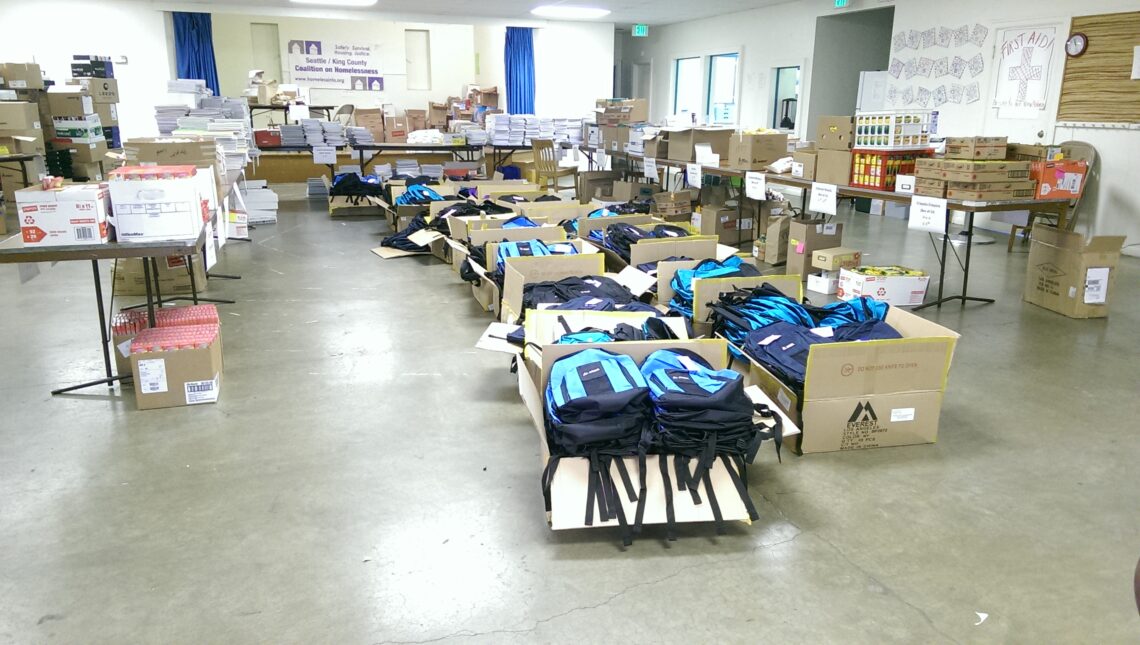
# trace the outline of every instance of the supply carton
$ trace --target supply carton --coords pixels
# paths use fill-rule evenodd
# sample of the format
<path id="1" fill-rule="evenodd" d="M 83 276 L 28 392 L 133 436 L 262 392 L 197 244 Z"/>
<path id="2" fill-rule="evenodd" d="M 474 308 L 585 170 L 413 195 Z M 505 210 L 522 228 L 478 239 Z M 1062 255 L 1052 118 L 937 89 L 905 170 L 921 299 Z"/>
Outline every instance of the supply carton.
<path id="1" fill-rule="evenodd" d="M 405 111 L 405 116 L 408 122 L 408 130 L 411 132 L 427 129 L 428 125 L 428 117 L 427 110 L 409 109 Z"/>
<path id="2" fill-rule="evenodd" d="M 91 143 L 103 139 L 103 128 L 99 117 L 96 113 L 80 117 L 53 117 L 54 136 L 53 141 L 59 141 L 63 143 Z"/>
<path id="3" fill-rule="evenodd" d="M 595 105 L 596 123 L 603 125 L 613 125 L 643 122 L 648 120 L 648 101 L 644 99 L 598 99 Z"/>
<path id="4" fill-rule="evenodd" d="M 92 59 L 89 57 L 81 57 L 77 56 L 71 64 L 71 76 L 79 78 L 114 78 L 114 70 L 112 61 L 105 59 Z"/>
<path id="5" fill-rule="evenodd" d="M 201 233 L 204 223 L 209 217 L 209 197 L 201 195 L 203 183 L 198 174 L 208 172 L 189 166 L 146 166 L 124 167 L 112 171 L 108 182 L 119 242 L 135 242 L 195 238 Z"/>
<path id="6" fill-rule="evenodd" d="M 357 126 L 367 128 L 372 134 L 376 141 L 383 141 L 384 130 L 385 126 L 383 109 L 377 108 L 358 108 L 354 111 L 353 118 Z"/>
<path id="7" fill-rule="evenodd" d="M 1088 166 L 1087 162 L 1075 160 L 1061 160 L 1059 161 L 1038 162 L 1032 163 L 1032 176 L 1038 183 L 1036 194 L 1037 199 L 1075 199 L 1081 196 L 1084 189 Z"/>
<path id="8" fill-rule="evenodd" d="M 18 154 L 41 155 L 45 154 L 46 150 L 43 138 L 39 134 L 39 130 L 32 130 L 28 133 L 36 133 L 31 135 L 5 134 L 0 131 L 0 155 L 5 154 Z M 19 132 L 17 131 L 4 131 L 7 132 Z"/>
<path id="9" fill-rule="evenodd" d="M 119 126 L 117 104 L 113 103 L 95 103 L 95 109 L 96 113 L 99 117 L 100 121 L 104 127 Z"/>
<path id="10" fill-rule="evenodd" d="M 71 86 L 48 92 L 48 106 L 53 117 L 83 117 L 95 113 L 94 103 L 90 94 L 84 89 Z"/>
<path id="11" fill-rule="evenodd" d="M 739 214 L 736 208 L 703 206 L 699 212 L 692 213 L 690 219 L 691 226 L 702 235 L 712 235 L 717 237 L 722 244 L 735 245 L 740 243 L 741 233 Z"/>
<path id="12" fill-rule="evenodd" d="M 792 162 L 791 176 L 811 181 L 814 181 L 816 177 L 817 153 L 816 149 L 805 149 L 803 150 L 797 150 L 792 153 L 793 164 Z"/>
<path id="13" fill-rule="evenodd" d="M 1107 316 L 1117 272 L 1116 270 L 1125 236 L 1097 236 L 1087 240 L 1080 234 L 1035 224 L 1033 229 L 1024 294 L 1025 301 L 1072 318 L 1098 318 Z"/>
<path id="14" fill-rule="evenodd" d="M 92 101 L 96 104 L 115 104 L 120 102 L 117 80 L 113 78 L 75 78 L 67 81 L 67 85 L 72 86 L 80 86 L 90 94 Z"/>
<path id="15" fill-rule="evenodd" d="M 133 351 L 135 347 L 144 343 L 149 336 L 168 328 L 145 330 L 139 333 L 132 342 L 131 364 L 137 407 L 141 410 L 174 407 L 216 402 L 220 393 L 223 365 L 220 333 L 214 333 L 213 340 L 203 347 L 153 351 Z"/>
<path id="16" fill-rule="evenodd" d="M 99 244 L 107 243 L 110 238 L 108 219 L 109 200 L 107 188 L 98 184 L 71 184 L 57 189 L 45 190 L 40 186 L 33 186 L 16 191 L 15 195 L 22 240 L 25 247 L 38 247 Z"/>
<path id="17" fill-rule="evenodd" d="M 947 137 L 945 157 L 951 159 L 998 160 L 1006 159 L 1008 137 Z"/>
<path id="18" fill-rule="evenodd" d="M 779 159 L 787 156 L 787 133 L 746 134 L 740 133 L 731 135 L 727 163 L 729 167 L 744 170 L 762 170 L 771 163 Z"/>
<path id="19" fill-rule="evenodd" d="M 599 127 L 600 129 L 600 139 L 601 148 L 608 153 L 617 152 L 621 150 L 622 136 L 623 130 L 615 125 L 603 125 Z"/>
<path id="20" fill-rule="evenodd" d="M 666 219 L 684 216 L 687 218 L 692 211 L 692 204 L 693 194 L 689 191 L 680 191 L 678 192 L 663 192 L 654 194 L 652 212 Z"/>
<path id="21" fill-rule="evenodd" d="M 768 224 L 762 237 L 754 242 L 753 254 L 756 259 L 771 265 L 778 265 L 786 262 L 790 231 L 790 226 L 792 219 L 790 215 L 771 215 L 768 220 Z"/>
<path id="22" fill-rule="evenodd" d="M 73 163 L 93 163 L 101 161 L 106 158 L 106 154 L 108 151 L 107 141 L 103 140 L 99 140 L 86 143 L 70 143 L 66 140 L 54 139 L 51 141 L 56 148 L 68 148 L 71 152 Z"/>
<path id="23" fill-rule="evenodd" d="M 814 181 L 822 183 L 833 184 L 839 186 L 847 186 L 850 180 L 853 155 L 848 151 L 825 149 L 817 150 L 815 177 Z"/>
<path id="24" fill-rule="evenodd" d="M 827 223 L 823 220 L 809 220 L 807 221 L 795 221 L 790 224 L 787 248 L 787 266 L 785 272 L 790 275 L 799 275 L 802 282 L 806 279 L 811 270 L 812 259 L 816 250 L 837 247 L 841 245 L 843 224 L 839 223 Z"/>
<path id="25" fill-rule="evenodd" d="M 816 133 L 816 147 L 821 150 L 838 150 L 844 151 L 852 149 L 854 138 L 854 116 L 821 116 L 818 121 Z"/>
<path id="26" fill-rule="evenodd" d="M 844 247 L 835 247 L 813 251 L 811 263 L 813 268 L 829 272 L 836 272 L 843 268 L 852 269 L 861 265 L 862 255 L 861 251 Z"/>
<path id="27" fill-rule="evenodd" d="M 615 181 L 613 185 L 613 189 L 612 193 L 614 201 L 629 202 L 628 201 L 649 199 L 654 193 L 657 186 L 642 182 L 630 181 Z"/>
<path id="28" fill-rule="evenodd" d="M 0 134 L 17 131 L 41 130 L 41 119 L 36 104 L 28 102 L 0 102 Z"/>
<path id="29" fill-rule="evenodd" d="M 643 154 L 644 158 L 664 158 L 667 154 L 667 133 L 661 133 L 643 139 Z"/>
<path id="30" fill-rule="evenodd" d="M 523 294 L 525 284 L 547 281 L 554 281 L 571 276 L 601 276 L 604 271 L 604 255 L 597 253 L 559 256 L 522 257 L 513 259 L 505 267 L 500 318 L 500 322 L 515 323 L 523 317 Z"/>
<path id="31" fill-rule="evenodd" d="M 728 160 L 730 141 L 734 133 L 733 129 L 719 128 L 701 128 L 668 129 L 668 159 L 677 161 L 688 162 L 695 161 L 696 145 L 705 144 L 710 146 L 712 153 L 719 155 L 722 164 Z"/>
<path id="32" fill-rule="evenodd" d="M 401 117 L 389 116 L 384 119 L 385 135 L 385 141 L 389 143 L 406 143 L 409 130 L 409 123 L 407 117 Z"/>
<path id="33" fill-rule="evenodd" d="M 447 121 L 448 108 L 446 104 L 441 103 L 429 102 L 429 106 L 427 112 L 428 125 L 433 128 L 442 129 L 446 129 Z"/>
<path id="34" fill-rule="evenodd" d="M 0 86 L 14 90 L 42 90 L 45 86 L 41 68 L 37 63 L 1 63 L 0 68 L 0 79 L 4 79 Z"/>
<path id="35" fill-rule="evenodd" d="M 845 301 L 864 296 L 887 303 L 893 307 L 916 306 L 922 304 L 930 278 L 924 271 L 904 268 L 899 272 L 885 275 L 871 267 L 860 267 L 855 269 L 842 269 L 840 273 L 837 297 L 841 300 Z"/>
<path id="36" fill-rule="evenodd" d="M 941 198 L 946 196 L 947 185 L 947 181 L 939 179 L 929 179 L 918 177 L 915 182 L 915 194 L 919 195 L 937 197 Z"/>
<path id="37" fill-rule="evenodd" d="M 839 275 L 839 271 L 822 271 L 822 272 L 810 274 L 807 279 L 807 290 L 826 295 L 832 295 L 837 293 Z"/>

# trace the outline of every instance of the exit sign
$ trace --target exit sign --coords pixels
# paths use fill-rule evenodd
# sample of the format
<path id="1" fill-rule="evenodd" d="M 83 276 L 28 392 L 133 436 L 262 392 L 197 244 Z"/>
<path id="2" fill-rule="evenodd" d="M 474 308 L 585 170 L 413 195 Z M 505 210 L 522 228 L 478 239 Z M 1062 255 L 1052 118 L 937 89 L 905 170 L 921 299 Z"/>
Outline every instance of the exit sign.
<path id="1" fill-rule="evenodd" d="M 649 26 L 646 24 L 635 24 L 632 29 L 632 37 L 648 37 L 649 33 Z M 840 0 L 836 0 L 837 2 Z"/>
<path id="2" fill-rule="evenodd" d="M 834 0 L 834 4 L 835 8 L 845 8 L 849 5 L 849 0 Z"/>

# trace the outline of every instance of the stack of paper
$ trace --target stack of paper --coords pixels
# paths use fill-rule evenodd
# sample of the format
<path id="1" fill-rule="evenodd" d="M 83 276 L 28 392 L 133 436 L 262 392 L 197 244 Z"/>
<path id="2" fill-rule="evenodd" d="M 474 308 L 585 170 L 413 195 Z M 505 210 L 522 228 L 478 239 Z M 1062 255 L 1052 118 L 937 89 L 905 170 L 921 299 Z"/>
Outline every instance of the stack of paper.
<path id="1" fill-rule="evenodd" d="M 439 164 L 422 164 L 420 167 L 420 172 L 421 174 L 436 180 L 441 179 L 443 175 L 443 165 Z"/>
<path id="2" fill-rule="evenodd" d="M 354 147 L 361 145 L 373 145 L 375 142 L 373 134 L 368 128 L 362 127 L 350 127 L 346 129 L 347 139 L 350 145 Z"/>
<path id="3" fill-rule="evenodd" d="M 307 178 L 307 197 L 314 198 L 326 198 L 330 195 L 326 186 L 323 177 Z"/>
<path id="4" fill-rule="evenodd" d="M 193 79 L 176 79 L 174 80 L 169 80 L 167 84 L 167 91 L 171 93 L 180 93 L 197 94 L 207 96 L 212 95 L 212 91 L 206 86 L 205 80 Z"/>
<path id="5" fill-rule="evenodd" d="M 314 146 L 321 145 L 325 143 L 324 133 L 322 128 L 321 121 L 317 119 L 301 119 L 300 122 L 306 142 L 310 146 Z"/>
<path id="6" fill-rule="evenodd" d="M 269 224 L 277 222 L 277 214 L 279 203 L 278 195 L 268 187 L 266 180 L 255 180 L 241 183 L 239 187 L 241 192 L 242 200 L 245 205 L 249 224 Z"/>
<path id="7" fill-rule="evenodd" d="M 377 164 L 370 169 L 370 173 L 386 181 L 392 178 L 394 174 L 391 164 Z"/>
<path id="8" fill-rule="evenodd" d="M 421 173 L 420 167 L 416 160 L 412 159 L 401 159 L 396 161 L 395 174 L 413 177 L 418 177 Z"/>
<path id="9" fill-rule="evenodd" d="M 307 145 L 305 133 L 301 125 L 289 124 L 284 124 L 280 126 L 281 139 L 282 137 L 281 145 L 288 147 L 304 146 Z"/>
<path id="10" fill-rule="evenodd" d="M 178 126 L 178 120 L 186 116 L 189 112 L 189 107 L 182 105 L 160 105 L 155 107 L 155 117 L 159 132 L 163 135 L 170 135 Z"/>
<path id="11" fill-rule="evenodd" d="M 340 122 L 322 121 L 320 124 L 323 132 L 325 143 L 332 146 L 336 146 L 340 147 L 346 145 L 344 127 Z"/>

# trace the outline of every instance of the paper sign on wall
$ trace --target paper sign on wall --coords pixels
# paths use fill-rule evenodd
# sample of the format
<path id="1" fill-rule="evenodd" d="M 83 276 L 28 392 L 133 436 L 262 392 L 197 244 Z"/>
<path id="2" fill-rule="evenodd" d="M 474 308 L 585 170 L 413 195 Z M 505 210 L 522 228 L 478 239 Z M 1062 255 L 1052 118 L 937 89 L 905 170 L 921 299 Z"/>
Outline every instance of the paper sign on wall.
<path id="1" fill-rule="evenodd" d="M 658 181 L 658 171 L 656 161 L 654 158 L 645 158 L 643 162 L 643 172 L 645 177 L 653 181 Z"/>
<path id="2" fill-rule="evenodd" d="M 837 210 L 837 186 L 833 184 L 829 184 L 814 182 L 812 184 L 809 205 L 809 210 L 830 215 L 835 215 Z"/>
<path id="3" fill-rule="evenodd" d="M 315 146 L 312 148 L 313 160 L 314 164 L 331 165 L 335 165 L 337 160 L 336 157 L 336 148 L 329 146 Z"/>
<path id="4" fill-rule="evenodd" d="M 759 172 L 746 172 L 745 179 L 746 198 L 762 201 L 766 199 L 766 175 Z"/>
<path id="5" fill-rule="evenodd" d="M 895 192 L 898 193 L 909 194 L 913 195 L 915 190 L 915 177 L 910 175 L 904 175 L 900 174 L 896 176 L 896 181 Z"/>
<path id="6" fill-rule="evenodd" d="M 690 186 L 697 188 L 702 188 L 702 168 L 700 164 L 694 163 L 688 163 L 686 166 L 687 181 Z"/>
<path id="7" fill-rule="evenodd" d="M 947 200 L 942 198 L 914 195 L 912 199 L 908 224 L 908 228 L 916 230 L 938 233 L 944 232 L 947 227 Z"/>

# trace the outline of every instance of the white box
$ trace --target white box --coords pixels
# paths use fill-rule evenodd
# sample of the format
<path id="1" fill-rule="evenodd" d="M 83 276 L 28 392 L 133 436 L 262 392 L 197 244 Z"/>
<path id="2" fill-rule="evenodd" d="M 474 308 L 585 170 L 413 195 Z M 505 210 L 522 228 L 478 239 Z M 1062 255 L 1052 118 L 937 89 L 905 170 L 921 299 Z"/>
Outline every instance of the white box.
<path id="1" fill-rule="evenodd" d="M 110 237 L 108 223 L 108 189 L 99 184 L 74 184 L 58 189 L 44 190 L 39 185 L 15 191 L 15 199 L 24 247 L 38 247 L 101 244 L 108 242 Z"/>
<path id="2" fill-rule="evenodd" d="M 839 272 L 831 272 L 823 271 L 818 273 L 808 275 L 806 287 L 808 290 L 826 295 L 837 294 L 839 279 Z"/>
<path id="3" fill-rule="evenodd" d="M 195 169 L 195 175 L 180 178 L 144 179 L 113 179 L 108 182 L 118 241 L 123 242 L 143 242 L 163 240 L 197 238 L 210 214 L 207 208 L 210 197 L 202 194 L 205 182 L 200 175 L 210 173 L 210 169 Z M 149 167 L 149 171 L 162 167 Z"/>
<path id="4" fill-rule="evenodd" d="M 859 274 L 843 268 L 839 276 L 838 288 L 836 294 L 839 299 L 845 301 L 864 296 L 896 306 L 914 306 L 922 304 L 931 276 L 872 276 Z"/>

